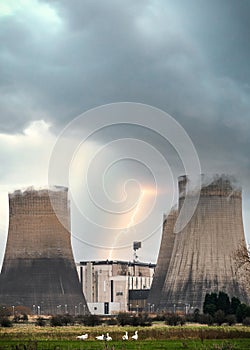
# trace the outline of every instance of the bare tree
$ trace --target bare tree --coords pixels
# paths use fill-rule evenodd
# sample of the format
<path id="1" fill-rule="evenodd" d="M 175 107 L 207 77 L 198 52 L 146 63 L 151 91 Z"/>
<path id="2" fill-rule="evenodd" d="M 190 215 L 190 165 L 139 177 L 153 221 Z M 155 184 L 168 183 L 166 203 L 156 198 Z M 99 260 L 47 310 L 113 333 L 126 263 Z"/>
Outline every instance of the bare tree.
<path id="1" fill-rule="evenodd" d="M 249 273 L 250 273 L 250 250 L 248 249 L 247 248 L 244 242 L 242 242 L 239 246 L 239 248 L 235 251 L 234 256 L 235 263 L 237 271 L 239 269 L 245 268 L 243 269 Z"/>
<path id="2" fill-rule="evenodd" d="M 244 285 L 245 289 L 248 293 L 250 296 L 250 251 L 248 247 L 247 249 L 245 242 L 242 242 L 234 253 L 233 256 L 235 264 L 236 270 L 236 275 L 240 278 Z"/>

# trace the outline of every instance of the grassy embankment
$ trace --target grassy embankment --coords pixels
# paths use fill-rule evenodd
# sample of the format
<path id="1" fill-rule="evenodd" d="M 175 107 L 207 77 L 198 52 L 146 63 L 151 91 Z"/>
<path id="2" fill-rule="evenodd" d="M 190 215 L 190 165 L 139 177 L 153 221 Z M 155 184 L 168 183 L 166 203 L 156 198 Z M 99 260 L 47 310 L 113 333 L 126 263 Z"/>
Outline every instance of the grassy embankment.
<path id="1" fill-rule="evenodd" d="M 0 350 L 14 349 L 18 350 L 77 350 L 85 349 L 92 350 L 102 349 L 117 350 L 123 350 L 174 349 L 201 349 L 208 350 L 213 349 L 224 350 L 239 349 L 241 350 L 250 349 L 250 327 L 236 326 L 188 326 L 172 327 L 159 325 L 157 326 L 140 328 L 140 327 L 101 326 L 93 327 L 74 326 L 60 327 L 37 327 L 33 325 L 16 325 L 11 328 L 0 328 Z M 139 333 L 139 339 L 136 343 L 130 340 L 122 343 L 121 338 L 125 331 L 128 331 L 130 336 L 134 333 L 136 328 Z M 95 336 L 109 332 L 113 340 L 107 343 L 95 341 Z M 76 336 L 85 333 L 89 333 L 89 339 L 86 341 L 77 341 Z"/>

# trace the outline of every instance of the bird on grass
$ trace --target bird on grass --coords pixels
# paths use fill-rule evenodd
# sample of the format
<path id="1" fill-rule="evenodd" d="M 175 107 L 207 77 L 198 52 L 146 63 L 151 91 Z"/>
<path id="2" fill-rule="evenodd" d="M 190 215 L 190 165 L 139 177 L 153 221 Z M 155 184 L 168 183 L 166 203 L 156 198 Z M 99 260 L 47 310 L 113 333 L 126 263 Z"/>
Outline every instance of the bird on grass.
<path id="1" fill-rule="evenodd" d="M 98 340 L 105 340 L 105 337 L 103 333 L 101 336 L 96 336 L 95 338 Z"/>
<path id="2" fill-rule="evenodd" d="M 123 334 L 122 340 L 128 340 L 128 334 L 127 330 L 124 336 Z"/>
<path id="3" fill-rule="evenodd" d="M 85 340 L 88 339 L 88 334 L 82 334 L 84 335 L 77 336 L 77 339 L 81 340 Z"/>
<path id="4" fill-rule="evenodd" d="M 106 341 L 111 341 L 112 339 L 111 335 L 110 337 L 108 332 L 105 338 Z"/>
<path id="5" fill-rule="evenodd" d="M 133 341 L 134 340 L 138 340 L 138 331 L 135 331 L 135 334 L 131 337 Z"/>

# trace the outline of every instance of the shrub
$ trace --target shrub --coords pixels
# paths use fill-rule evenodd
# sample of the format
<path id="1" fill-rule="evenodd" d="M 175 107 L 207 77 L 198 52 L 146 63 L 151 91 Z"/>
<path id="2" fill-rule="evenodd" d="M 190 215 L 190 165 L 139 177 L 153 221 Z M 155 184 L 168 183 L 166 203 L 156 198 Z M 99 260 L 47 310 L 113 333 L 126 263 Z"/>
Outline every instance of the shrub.
<path id="1" fill-rule="evenodd" d="M 170 314 L 166 316 L 166 319 L 165 324 L 172 326 L 182 325 L 185 324 L 185 319 L 182 317 L 176 314 Z"/>
<path id="2" fill-rule="evenodd" d="M 27 322 L 28 320 L 28 315 L 26 313 L 22 314 L 16 313 L 13 319 L 13 322 L 16 323 L 23 322 Z"/>
<path id="3" fill-rule="evenodd" d="M 199 317 L 198 322 L 202 324 L 212 325 L 214 321 L 213 317 L 209 314 L 201 314 Z"/>
<path id="4" fill-rule="evenodd" d="M 140 314 L 138 318 L 139 324 L 141 326 L 151 326 L 152 324 L 152 318 L 149 317 L 147 313 L 144 313 Z"/>
<path id="5" fill-rule="evenodd" d="M 122 326 L 128 325 L 135 326 L 151 326 L 152 324 L 152 318 L 149 317 L 147 313 L 142 313 L 138 315 L 130 315 L 132 314 L 122 312 L 118 314 L 117 319 L 118 324 Z"/>
<path id="6" fill-rule="evenodd" d="M 63 325 L 67 326 L 68 325 L 74 325 L 74 319 L 71 315 L 67 314 L 66 314 L 62 316 L 62 319 Z"/>
<path id="7" fill-rule="evenodd" d="M 244 318 L 244 320 L 242 322 L 243 325 L 246 326 L 250 326 L 250 317 L 248 317 Z"/>
<path id="8" fill-rule="evenodd" d="M 0 326 L 3 327 L 12 327 L 12 322 L 8 319 L 10 318 L 3 316 L 5 317 L 1 317 L 0 320 Z"/>
<path id="9" fill-rule="evenodd" d="M 219 311 L 216 311 L 214 315 L 214 320 L 216 324 L 217 322 L 217 325 L 221 326 L 223 322 L 224 324 L 225 320 L 225 313 L 221 310 L 217 310 Z"/>
<path id="10" fill-rule="evenodd" d="M 21 317 L 20 315 L 16 314 L 15 315 L 13 318 L 13 322 L 16 323 L 18 323 L 20 321 Z"/>
<path id="11" fill-rule="evenodd" d="M 158 313 L 153 319 L 155 321 L 165 321 L 166 319 L 166 315 L 163 311 L 162 313 Z"/>
<path id="12" fill-rule="evenodd" d="M 248 306 L 246 304 L 242 303 L 237 307 L 236 313 L 236 317 L 238 322 L 242 322 L 244 318 L 248 317 Z"/>
<path id="13" fill-rule="evenodd" d="M 235 324 L 237 320 L 236 321 L 236 316 L 232 314 L 230 314 L 226 316 L 225 320 L 228 324 L 230 326 Z"/>
<path id="14" fill-rule="evenodd" d="M 21 318 L 23 322 L 24 320 L 25 322 L 28 321 L 28 315 L 25 313 L 24 313 Z"/>
<path id="15" fill-rule="evenodd" d="M 40 317 L 38 317 L 36 321 L 35 325 L 38 326 L 42 327 L 46 325 L 46 322 L 44 318 Z"/>
<path id="16" fill-rule="evenodd" d="M 131 324 L 131 320 L 130 319 L 132 318 L 130 314 L 129 313 L 121 312 L 120 312 L 117 317 L 117 321 L 120 326 L 130 325 Z"/>
<path id="17" fill-rule="evenodd" d="M 109 325 L 117 325 L 118 323 L 116 319 L 114 318 L 110 318 L 106 320 L 106 324 Z"/>
<path id="18" fill-rule="evenodd" d="M 74 320 L 72 316 L 68 315 L 58 315 L 56 316 L 52 316 L 52 318 L 50 320 L 50 325 L 54 327 L 57 326 L 63 326 L 72 325 L 74 324 Z"/>
<path id="19" fill-rule="evenodd" d="M 12 315 L 11 314 L 10 308 L 4 306 L 0 306 L 0 317 L 8 316 Z"/>
<path id="20" fill-rule="evenodd" d="M 80 323 L 86 326 L 88 326 L 92 327 L 97 326 L 101 324 L 101 320 L 99 316 L 97 315 L 90 314 L 88 315 L 87 315 L 80 317 L 79 322 Z"/>
<path id="21" fill-rule="evenodd" d="M 62 319 L 62 317 L 60 316 L 52 316 L 50 320 L 50 324 L 52 327 L 63 326 Z"/>

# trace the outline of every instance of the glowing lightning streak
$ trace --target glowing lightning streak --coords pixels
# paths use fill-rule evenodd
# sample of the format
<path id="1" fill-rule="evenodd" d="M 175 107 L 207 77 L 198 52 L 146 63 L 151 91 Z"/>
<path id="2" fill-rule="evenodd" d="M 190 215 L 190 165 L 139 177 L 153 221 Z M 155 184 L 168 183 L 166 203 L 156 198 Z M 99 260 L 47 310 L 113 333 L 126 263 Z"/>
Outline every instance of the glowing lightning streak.
<path id="1" fill-rule="evenodd" d="M 142 202 L 143 198 L 145 194 L 145 192 L 143 189 L 140 194 L 140 196 L 137 202 L 137 204 L 134 210 L 130 220 L 128 224 L 127 225 L 125 230 L 118 233 L 115 238 L 113 247 L 111 248 L 109 256 L 109 259 L 112 259 L 112 255 L 114 248 L 115 247 L 117 242 L 121 235 L 121 234 L 128 233 L 130 228 L 135 225 L 134 224 L 135 218 L 138 212 Z"/>
<path id="2" fill-rule="evenodd" d="M 134 211 L 128 224 L 126 228 L 127 229 L 126 232 L 128 231 L 130 227 L 134 225 L 134 221 L 137 214 L 143 198 L 145 193 L 144 190 L 142 190 L 139 198 L 137 202 L 137 205 Z"/>

